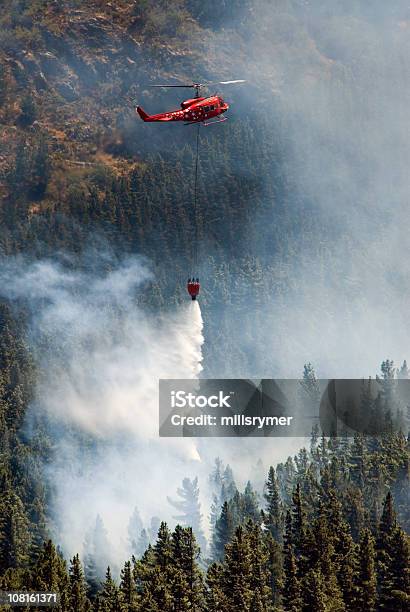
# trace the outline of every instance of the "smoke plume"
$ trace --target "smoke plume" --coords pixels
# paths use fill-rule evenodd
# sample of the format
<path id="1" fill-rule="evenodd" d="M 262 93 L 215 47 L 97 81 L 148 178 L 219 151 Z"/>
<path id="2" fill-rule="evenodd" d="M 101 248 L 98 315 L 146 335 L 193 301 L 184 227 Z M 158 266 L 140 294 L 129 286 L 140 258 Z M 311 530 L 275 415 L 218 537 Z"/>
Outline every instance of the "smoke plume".
<path id="1" fill-rule="evenodd" d="M 360 377 L 375 373 L 383 359 L 392 358 L 398 364 L 408 357 L 409 248 L 410 142 L 407 129 L 410 122 L 409 40 L 410 16 L 408 3 L 400 0 L 393 7 L 380 0 L 373 2 L 312 2 L 258 0 L 245 21 L 237 16 L 237 30 L 223 31 L 210 44 L 209 54 L 217 49 L 231 60 L 230 73 L 248 79 L 248 86 L 231 92 L 234 97 L 231 114 L 239 118 L 250 111 L 251 126 L 256 129 L 262 117 L 270 150 L 263 151 L 271 163 L 264 166 L 267 211 L 250 218 L 249 233 L 256 238 L 238 256 L 253 258 L 266 275 L 257 277 L 250 292 L 251 279 L 245 277 L 241 291 L 249 290 L 249 309 L 244 312 L 240 303 L 228 307 L 234 320 L 230 330 L 240 327 L 244 332 L 233 337 L 236 350 L 247 358 L 246 369 L 260 376 L 299 376 L 303 363 L 311 360 L 321 377 Z M 270 244 L 274 239 L 280 211 L 282 220 L 280 230 L 287 238 L 287 246 L 274 253 Z M 222 323 L 229 315 L 221 304 L 218 315 Z M 223 358 L 215 367 L 223 372 Z M 242 172 L 234 164 L 230 171 Z"/>
<path id="2" fill-rule="evenodd" d="M 169 441 L 158 439 L 158 381 L 160 377 L 191 378 L 198 376 L 201 369 L 202 319 L 198 303 L 189 301 L 168 314 L 149 314 L 137 306 L 138 292 L 151 279 L 147 267 L 135 258 L 108 272 L 101 274 L 69 271 L 63 264 L 46 261 L 30 264 L 18 259 L 3 266 L 1 280 L 3 297 L 23 303 L 30 311 L 29 338 L 39 369 L 36 399 L 30 410 L 31 418 L 46 414 L 50 436 L 54 446 L 53 461 L 47 467 L 48 480 L 55 490 L 54 514 L 57 532 L 66 551 L 71 554 L 81 549 L 86 527 L 93 524 L 97 515 L 101 515 L 111 540 L 122 542 L 124 559 L 127 555 L 126 526 L 134 507 L 138 504 L 148 520 L 150 513 L 164 515 L 163 503 L 167 494 L 173 494 L 177 485 L 199 458 L 195 444 L 188 440 Z"/>

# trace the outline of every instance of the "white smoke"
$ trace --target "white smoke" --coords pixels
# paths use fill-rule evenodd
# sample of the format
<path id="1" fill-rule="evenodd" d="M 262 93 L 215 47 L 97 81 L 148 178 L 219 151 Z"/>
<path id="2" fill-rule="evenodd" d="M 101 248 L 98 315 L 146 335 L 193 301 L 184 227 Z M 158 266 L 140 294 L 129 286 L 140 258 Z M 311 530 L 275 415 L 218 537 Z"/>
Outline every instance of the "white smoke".
<path id="1" fill-rule="evenodd" d="M 42 347 L 38 355 L 41 365 L 37 395 L 42 407 L 54 421 L 78 426 L 84 431 L 102 438 L 110 438 L 114 435 L 124 433 L 151 439 L 157 436 L 158 382 L 160 378 L 195 378 L 201 370 L 203 334 L 201 312 L 197 302 L 188 302 L 175 312 L 155 315 L 145 313 L 135 304 L 138 287 L 150 279 L 147 269 L 135 260 L 130 260 L 120 268 L 101 277 L 65 271 L 61 266 L 47 262 L 36 263 L 17 275 L 15 267 L 2 273 L 8 297 L 29 299 L 33 313 L 31 336 L 36 347 Z"/>
<path id="2" fill-rule="evenodd" d="M 48 478 L 56 492 L 55 514 L 58 533 L 65 550 L 70 554 L 81 549 L 86 529 L 100 513 L 112 542 L 119 542 L 123 558 L 127 558 L 126 526 L 134 507 L 138 503 L 148 520 L 151 514 L 167 515 L 162 507 L 167 494 L 173 495 L 176 487 L 199 458 L 195 443 L 190 440 L 158 439 L 158 384 L 160 378 L 195 378 L 201 370 L 202 318 L 198 303 L 190 301 L 167 314 L 147 314 L 137 304 L 138 295 L 151 276 L 147 268 L 134 258 L 106 274 L 71 272 L 59 264 L 46 261 L 30 265 L 16 260 L 2 268 L 2 295 L 25 302 L 31 310 L 30 337 L 39 365 L 39 378 L 32 413 L 47 414 L 55 458 L 47 470 Z"/>

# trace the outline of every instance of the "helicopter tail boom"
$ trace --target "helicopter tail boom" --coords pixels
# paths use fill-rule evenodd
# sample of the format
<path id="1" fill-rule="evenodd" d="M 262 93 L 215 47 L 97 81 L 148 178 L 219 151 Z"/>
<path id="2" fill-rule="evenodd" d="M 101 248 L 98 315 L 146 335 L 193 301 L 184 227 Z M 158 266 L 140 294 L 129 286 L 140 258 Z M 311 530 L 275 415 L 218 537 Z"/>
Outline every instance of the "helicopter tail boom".
<path id="1" fill-rule="evenodd" d="M 151 119 L 151 117 L 139 106 L 138 105 L 136 109 L 139 116 L 140 116 L 143 121 L 150 121 Z"/>

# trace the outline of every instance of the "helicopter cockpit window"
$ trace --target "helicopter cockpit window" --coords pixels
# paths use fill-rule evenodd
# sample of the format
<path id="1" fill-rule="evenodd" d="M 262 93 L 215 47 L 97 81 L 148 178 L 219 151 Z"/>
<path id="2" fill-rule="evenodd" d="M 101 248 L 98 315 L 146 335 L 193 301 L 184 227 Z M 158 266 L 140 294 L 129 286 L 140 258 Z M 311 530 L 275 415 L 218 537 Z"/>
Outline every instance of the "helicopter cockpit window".
<path id="1" fill-rule="evenodd" d="M 209 106 L 205 106 L 204 109 L 205 112 L 208 112 L 209 110 Z"/>

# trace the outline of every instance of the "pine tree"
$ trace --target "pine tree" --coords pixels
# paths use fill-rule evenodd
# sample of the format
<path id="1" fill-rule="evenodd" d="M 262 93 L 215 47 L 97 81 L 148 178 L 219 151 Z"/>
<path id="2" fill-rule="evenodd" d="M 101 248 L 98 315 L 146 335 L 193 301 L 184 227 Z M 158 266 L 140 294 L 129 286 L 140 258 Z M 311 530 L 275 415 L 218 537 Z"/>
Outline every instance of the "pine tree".
<path id="1" fill-rule="evenodd" d="M 300 484 L 298 483 L 293 494 L 292 503 L 293 501 L 292 510 L 292 523 L 293 537 L 292 539 L 296 556 L 300 564 L 302 568 L 304 561 L 303 559 L 305 551 L 306 527 L 306 514 L 301 494 Z"/>
<path id="2" fill-rule="evenodd" d="M 350 448 L 349 459 L 351 480 L 361 489 L 363 489 L 367 476 L 367 469 L 368 471 L 365 443 L 363 434 L 355 434 L 353 443 Z"/>
<path id="3" fill-rule="evenodd" d="M 409 554 L 408 541 L 406 536 L 398 524 L 390 491 L 385 499 L 376 542 L 379 601 L 379 607 L 383 610 L 407 610 L 410 599 L 409 594 Z"/>
<path id="4" fill-rule="evenodd" d="M 359 564 L 356 584 L 357 594 L 355 604 L 355 608 L 359 612 L 373 612 L 375 608 L 377 593 L 377 579 L 375 569 L 375 556 L 374 539 L 369 529 L 366 529 L 361 533 L 359 555 Z"/>
<path id="5" fill-rule="evenodd" d="M 249 520 L 259 524 L 261 521 L 261 514 L 260 512 L 258 496 L 255 490 L 254 490 L 250 481 L 248 481 L 243 494 L 242 498 L 241 521 L 246 522 Z"/>
<path id="6" fill-rule="evenodd" d="M 322 433 L 320 442 L 317 448 L 317 459 L 320 469 L 323 470 L 327 468 L 329 459 L 329 447 L 328 449 L 329 444 L 323 432 Z"/>
<path id="7" fill-rule="evenodd" d="M 290 505 L 292 502 L 292 497 L 294 488 L 295 470 L 293 459 L 290 456 L 285 463 L 278 464 L 276 471 L 280 494 L 283 501 L 285 505 Z"/>
<path id="8" fill-rule="evenodd" d="M 108 567 L 106 573 L 104 582 L 102 584 L 102 588 L 101 592 L 98 596 L 98 600 L 101 612 L 106 612 L 121 611 L 121 604 L 120 600 L 119 591 L 113 579 L 112 579 L 110 567 Z"/>
<path id="9" fill-rule="evenodd" d="M 266 483 L 264 496 L 266 501 L 266 505 L 263 517 L 264 526 L 270 533 L 275 540 L 279 542 L 281 541 L 283 527 L 282 512 L 282 506 L 274 468 L 271 466 L 268 473 L 268 478 Z"/>
<path id="10" fill-rule="evenodd" d="M 264 610 L 268 609 L 272 600 L 272 591 L 270 587 L 272 580 L 270 561 L 269 555 L 271 551 L 266 548 L 266 539 L 262 537 L 262 532 L 260 526 L 250 521 L 246 524 L 246 530 L 250 548 L 250 585 L 251 591 L 258 594 L 257 602 L 254 603 L 262 606 Z"/>
<path id="11" fill-rule="evenodd" d="M 391 579 L 390 568 L 393 557 L 395 553 L 393 546 L 394 533 L 397 528 L 396 514 L 393 505 L 392 495 L 389 491 L 384 501 L 382 515 L 380 520 L 376 543 L 377 561 L 377 569 L 379 590 L 380 606 L 386 608 L 389 604 L 391 593 Z"/>
<path id="12" fill-rule="evenodd" d="M 264 546 L 267 558 L 266 560 L 267 582 L 270 590 L 272 603 L 277 607 L 280 607 L 281 601 L 281 596 L 283 584 L 283 546 L 273 539 L 270 533 L 266 533 L 264 536 Z"/>
<path id="13" fill-rule="evenodd" d="M 121 571 L 121 577 L 119 590 L 120 592 L 120 598 L 122 606 L 125 612 L 133 612 L 137 610 L 136 603 L 136 589 L 133 577 L 130 561 L 126 561 L 122 570 Z"/>
<path id="14" fill-rule="evenodd" d="M 317 409 L 320 401 L 320 388 L 318 380 L 314 369 L 311 363 L 308 363 L 304 365 L 303 377 L 300 384 L 302 389 L 310 401 L 312 407 Z"/>
<path id="15" fill-rule="evenodd" d="M 134 545 L 133 552 L 134 550 L 134 555 L 138 558 L 142 557 L 142 556 L 147 549 L 149 544 L 149 538 L 146 529 L 142 529 L 142 530 L 139 537 L 137 541 Z"/>
<path id="16" fill-rule="evenodd" d="M 207 584 L 206 601 L 206 608 L 207 612 L 225 612 L 228 605 L 223 586 L 224 586 L 224 573 L 223 566 L 218 563 L 212 563 L 208 568 L 206 580 Z"/>
<path id="17" fill-rule="evenodd" d="M 247 610 L 252 598 L 252 592 L 250 582 L 251 572 L 250 549 L 249 542 L 245 534 L 243 527 L 239 526 L 236 530 L 231 543 L 226 546 L 226 552 L 224 564 L 224 590 L 226 598 L 229 603 L 227 611 L 232 612 L 239 610 Z"/>
<path id="18" fill-rule="evenodd" d="M 304 612 L 330 612 L 334 609 L 326 605 L 326 596 L 324 586 L 324 580 L 320 570 L 314 569 L 310 569 L 303 580 L 303 602 L 301 608 L 293 608 L 297 610 L 301 609 Z"/>
<path id="19" fill-rule="evenodd" d="M 131 553 L 140 556 L 145 551 L 146 547 L 141 551 L 139 546 L 139 542 L 142 532 L 144 529 L 143 523 L 139 512 L 137 507 L 135 507 L 134 511 L 129 521 L 128 526 L 128 539 L 130 547 Z"/>
<path id="20" fill-rule="evenodd" d="M 358 487 L 350 485 L 345 491 L 342 499 L 344 515 L 349 524 L 352 536 L 355 542 L 359 540 L 361 530 L 365 527 L 365 510 L 362 490 Z"/>
<path id="21" fill-rule="evenodd" d="M 378 546 L 386 548 L 386 546 L 389 542 L 389 540 L 393 531 L 397 525 L 396 514 L 393 505 L 393 500 L 392 496 L 390 492 L 388 492 L 384 501 L 382 515 L 380 520 L 379 529 L 379 533 Z"/>
<path id="22" fill-rule="evenodd" d="M 166 523 L 162 522 L 159 530 L 156 543 L 153 549 L 154 551 L 157 565 L 160 567 L 161 571 L 165 573 L 169 568 L 171 564 L 172 558 L 171 535 Z"/>
<path id="23" fill-rule="evenodd" d="M 180 590 L 179 596 L 181 600 L 185 600 L 189 610 L 199 609 L 204 596 L 202 575 L 198 565 L 198 560 L 200 552 L 199 548 L 196 543 L 192 528 L 184 528 L 177 526 L 172 535 L 172 562 L 181 573 L 179 580 Z"/>
<path id="24" fill-rule="evenodd" d="M 217 521 L 221 510 L 222 508 L 223 502 L 221 502 L 221 499 L 223 491 L 223 486 L 221 489 L 221 496 L 217 496 L 216 494 L 213 495 L 210 510 L 210 524 L 213 531 L 214 529 Z"/>
<path id="25" fill-rule="evenodd" d="M 300 612 L 302 608 L 301 590 L 296 559 L 294 551 L 293 534 L 292 517 L 289 510 L 286 515 L 286 528 L 284 540 L 284 548 L 283 553 L 284 559 L 283 563 L 284 575 L 282 593 L 283 604 L 286 612 Z"/>
<path id="26" fill-rule="evenodd" d="M 395 411 L 396 405 L 395 396 L 396 382 L 395 378 L 396 378 L 397 371 L 392 360 L 387 359 L 381 363 L 381 377 L 375 376 L 381 387 L 381 395 L 386 423 L 388 424 Z"/>
<path id="27" fill-rule="evenodd" d="M 316 451 L 319 437 L 319 428 L 318 424 L 315 424 L 312 428 L 311 434 L 310 445 L 310 451 L 311 455 L 314 455 Z"/>
<path id="28" fill-rule="evenodd" d="M 356 557 L 356 547 L 351 536 L 350 529 L 342 514 L 342 509 L 341 504 L 337 499 L 333 490 L 329 497 L 327 511 L 328 531 L 334 553 L 332 560 L 336 577 L 342 593 L 344 602 L 347 609 L 353 608 L 355 597 L 355 590 L 354 583 L 355 579 L 357 558 Z"/>
<path id="29" fill-rule="evenodd" d="M 173 587 L 174 581 L 177 577 L 176 568 L 173 562 L 173 556 L 171 535 L 166 523 L 162 522 L 159 529 L 156 543 L 153 548 L 149 547 L 141 560 L 135 563 L 134 574 L 137 586 L 138 593 L 140 594 L 139 603 L 141 610 L 149 609 L 158 610 L 162 612 L 173 612 L 172 608 L 173 604 Z"/>
<path id="30" fill-rule="evenodd" d="M 178 612 L 185 612 L 191 609 L 188 597 L 188 588 L 187 581 L 186 577 L 180 568 L 176 567 L 173 574 L 172 589 L 172 609 Z"/>
<path id="31" fill-rule="evenodd" d="M 391 591 L 389 599 L 389 605 L 393 611 L 404 612 L 410 608 L 410 568 L 409 545 L 409 541 L 408 537 L 400 527 L 395 527 L 391 541 L 393 552 L 389 566 L 390 584 Z"/>
<path id="32" fill-rule="evenodd" d="M 211 528 L 214 529 L 216 522 L 219 517 L 223 504 L 231 498 L 235 492 L 229 491 L 230 485 L 227 481 L 227 479 L 224 474 L 225 471 L 223 465 L 223 463 L 218 457 L 215 461 L 215 466 L 210 476 L 210 482 L 212 493 L 212 500 L 210 518 Z M 230 469 L 228 465 L 226 469 Z"/>
<path id="33" fill-rule="evenodd" d="M 209 480 L 212 490 L 212 492 L 218 496 L 220 495 L 220 492 L 223 485 L 224 475 L 223 476 L 224 469 L 222 460 L 218 456 L 215 460 L 215 464 L 213 469 L 210 475 Z"/>
<path id="34" fill-rule="evenodd" d="M 398 378 L 401 379 L 409 379 L 410 377 L 410 371 L 407 365 L 407 361 L 405 359 L 399 371 L 398 372 Z"/>
<path id="35" fill-rule="evenodd" d="M 149 528 L 148 533 L 149 542 L 153 544 L 156 540 L 159 529 L 160 529 L 161 521 L 158 516 L 153 516 L 151 519 Z"/>
<path id="36" fill-rule="evenodd" d="M 206 547 L 206 542 L 202 528 L 202 517 L 199 499 L 198 477 L 191 481 L 189 478 L 183 478 L 182 487 L 178 488 L 177 492 L 181 499 L 182 500 L 173 500 L 168 497 L 168 502 L 182 514 L 180 514 L 173 517 L 184 526 L 191 526 L 194 532 L 200 546 L 202 552 L 205 553 Z"/>
<path id="37" fill-rule="evenodd" d="M 140 560 L 133 557 L 133 567 L 132 571 L 133 579 L 136 585 L 137 592 L 139 595 L 143 593 L 145 589 L 145 585 L 149 582 L 150 576 L 156 564 L 156 559 L 154 551 L 150 544 Z"/>
<path id="38" fill-rule="evenodd" d="M 150 606 L 155 610 L 159 610 L 162 612 L 173 612 L 173 604 L 174 600 L 173 591 L 173 586 L 176 575 L 174 569 L 169 568 L 167 574 L 163 574 L 159 566 L 155 566 L 151 570 L 144 584 L 144 588 L 139 601 L 140 608 L 145 611 Z"/>
<path id="39" fill-rule="evenodd" d="M 43 549 L 38 558 L 33 572 L 32 585 L 33 590 L 42 591 L 57 592 L 60 594 L 61 604 L 64 609 L 69 601 L 69 581 L 67 573 L 66 563 L 58 553 L 52 541 L 49 540 L 43 544 Z"/>
<path id="40" fill-rule="evenodd" d="M 84 566 L 86 579 L 90 587 L 90 592 L 92 596 L 96 595 L 104 578 L 104 569 L 105 563 L 110 557 L 110 547 L 106 531 L 101 517 L 98 515 L 94 526 L 86 536 L 84 546 Z"/>
<path id="41" fill-rule="evenodd" d="M 212 543 L 212 555 L 214 560 L 223 560 L 225 553 L 225 546 L 230 541 L 234 531 L 234 526 L 232 513 L 227 501 L 223 505 L 220 518 L 216 521 Z"/>
<path id="42" fill-rule="evenodd" d="M 69 612 L 83 612 L 89 609 L 90 603 L 87 597 L 87 586 L 85 580 L 83 571 L 78 553 L 70 560 L 69 575 Z"/>
<path id="43" fill-rule="evenodd" d="M 344 612 L 345 608 L 341 586 L 338 582 L 337 577 L 337 569 L 346 570 L 347 576 L 344 576 L 341 570 L 340 577 L 349 580 L 348 563 L 346 567 L 338 567 L 337 562 L 340 558 L 335 553 L 335 548 L 337 537 L 336 533 L 332 538 L 332 531 L 333 527 L 329 522 L 325 506 L 321 499 L 311 531 L 309 529 L 309 537 L 305 539 L 299 564 L 300 566 L 299 572 L 301 577 L 305 576 L 310 568 L 317 571 L 319 578 L 323 578 L 323 585 L 324 601 L 326 606 L 331 604 L 332 608 L 332 612 Z M 344 586 L 349 594 L 349 585 L 347 582 Z"/>
<path id="44" fill-rule="evenodd" d="M 229 501 L 236 493 L 237 489 L 232 469 L 228 464 L 224 471 L 223 477 L 223 481 L 224 493 L 225 497 L 224 501 Z"/>

